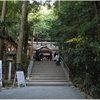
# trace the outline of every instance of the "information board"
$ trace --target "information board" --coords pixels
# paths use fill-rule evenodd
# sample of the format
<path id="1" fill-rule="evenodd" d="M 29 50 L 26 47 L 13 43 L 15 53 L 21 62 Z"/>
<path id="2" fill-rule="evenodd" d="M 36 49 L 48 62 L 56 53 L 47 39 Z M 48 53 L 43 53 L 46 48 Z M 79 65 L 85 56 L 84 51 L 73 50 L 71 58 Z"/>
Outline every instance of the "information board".
<path id="1" fill-rule="evenodd" d="M 2 60 L 0 60 L 0 90 L 2 87 Z"/>
<path id="2" fill-rule="evenodd" d="M 25 85 L 26 87 L 25 77 L 24 76 L 24 72 L 22 71 L 16 71 L 16 74 L 14 80 L 14 85 L 15 83 L 16 77 L 18 82 L 18 87 L 20 87 L 20 85 Z"/>

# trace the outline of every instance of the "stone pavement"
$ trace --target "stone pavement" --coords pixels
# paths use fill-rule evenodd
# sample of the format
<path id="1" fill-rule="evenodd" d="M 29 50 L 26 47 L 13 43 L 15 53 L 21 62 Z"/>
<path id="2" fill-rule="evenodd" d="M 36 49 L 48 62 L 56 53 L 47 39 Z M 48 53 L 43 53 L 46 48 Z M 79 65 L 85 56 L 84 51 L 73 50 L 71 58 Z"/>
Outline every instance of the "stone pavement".
<path id="1" fill-rule="evenodd" d="M 17 88 L 5 89 L 0 92 L 0 99 L 86 99 L 84 95 L 82 94 L 81 93 L 79 90 L 74 88 L 70 86 L 27 86 L 25 87 Z"/>

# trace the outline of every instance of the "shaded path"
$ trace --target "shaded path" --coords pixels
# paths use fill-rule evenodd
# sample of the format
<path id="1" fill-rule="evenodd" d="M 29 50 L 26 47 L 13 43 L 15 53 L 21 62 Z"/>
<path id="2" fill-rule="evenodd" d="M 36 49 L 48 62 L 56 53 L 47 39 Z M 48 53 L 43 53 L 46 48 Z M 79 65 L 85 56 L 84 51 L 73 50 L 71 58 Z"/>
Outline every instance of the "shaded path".
<path id="1" fill-rule="evenodd" d="M 2 90 L 2 92 L 0 92 L 0 99 L 85 99 L 85 95 L 84 97 L 79 90 L 74 88 L 73 89 L 72 83 L 69 87 L 67 83 L 68 81 L 68 79 L 65 74 L 64 71 L 61 66 L 55 66 L 55 62 L 35 62 L 34 66 L 33 67 L 31 77 L 29 83 L 31 82 L 30 86 L 23 87 L 19 88 L 15 88 Z M 50 83 L 51 81 L 52 83 L 52 84 Z M 42 81 L 42 85 L 41 83 Z M 44 87 L 43 85 L 44 83 Z"/>
<path id="2" fill-rule="evenodd" d="M 2 90 L 2 92 L 0 92 L 0 99 L 85 99 L 85 98 L 84 96 L 80 94 L 80 91 L 71 87 L 67 86 L 29 86 L 25 87 L 17 88 L 12 89 Z"/>

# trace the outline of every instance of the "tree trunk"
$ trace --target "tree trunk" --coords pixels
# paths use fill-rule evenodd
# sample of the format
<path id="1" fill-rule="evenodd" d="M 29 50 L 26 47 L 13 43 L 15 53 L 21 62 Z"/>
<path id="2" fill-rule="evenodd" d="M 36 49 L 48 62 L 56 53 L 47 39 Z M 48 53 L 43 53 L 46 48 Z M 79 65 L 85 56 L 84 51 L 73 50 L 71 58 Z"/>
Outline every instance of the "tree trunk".
<path id="1" fill-rule="evenodd" d="M 99 20 L 98 21 L 99 18 L 99 10 L 98 1 L 94 1 L 94 5 L 95 15 L 98 22 Z M 98 30 L 98 34 L 100 34 L 100 25 L 98 25 L 97 30 Z M 100 22 L 97 23 L 100 24 Z"/>
<path id="2" fill-rule="evenodd" d="M 98 2 L 96 1 L 94 1 L 94 5 L 95 13 L 96 18 L 98 19 L 99 13 Z"/>
<path id="3" fill-rule="evenodd" d="M 24 45 L 23 43 L 24 49 L 24 53 L 27 54 L 27 50 L 26 47 L 27 49 L 28 39 L 28 21 L 27 17 L 28 13 L 26 11 L 27 15 L 26 13 L 26 18 L 25 22 L 26 20 L 25 24 L 26 22 L 25 26 L 25 30 L 24 41 Z"/>
<path id="4" fill-rule="evenodd" d="M 33 51 L 33 45 L 34 37 L 32 35 L 31 39 L 31 43 L 30 52 L 30 59 L 32 59 Z"/>
<path id="5" fill-rule="evenodd" d="M 60 4 L 60 0 L 58 0 L 58 7 L 59 13 L 61 9 Z"/>
<path id="6" fill-rule="evenodd" d="M 3 1 L 2 12 L 1 19 L 4 23 L 6 15 L 6 11 L 7 1 Z M 3 41 L 0 37 L 0 60 L 2 60 L 3 50 Z M 1 34 L 5 35 L 4 34 L 4 27 L 2 27 L 1 32 Z"/>
<path id="7" fill-rule="evenodd" d="M 22 6 L 22 15 L 21 24 L 21 28 L 19 36 L 18 46 L 17 51 L 17 62 L 18 66 L 19 64 L 21 65 L 17 67 L 19 67 L 18 70 L 21 70 L 21 66 L 22 56 L 23 42 L 23 37 L 25 33 L 25 26 L 26 22 L 25 24 L 26 20 L 25 22 L 26 18 L 26 11 L 27 3 L 26 2 L 28 1 L 23 1 Z"/>

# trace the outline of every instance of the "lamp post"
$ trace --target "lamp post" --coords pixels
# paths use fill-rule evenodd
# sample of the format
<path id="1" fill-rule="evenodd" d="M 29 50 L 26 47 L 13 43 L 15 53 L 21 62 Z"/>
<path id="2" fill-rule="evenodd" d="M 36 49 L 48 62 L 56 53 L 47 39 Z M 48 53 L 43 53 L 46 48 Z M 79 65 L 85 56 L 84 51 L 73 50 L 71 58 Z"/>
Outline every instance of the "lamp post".
<path id="1" fill-rule="evenodd" d="M 6 50 L 7 60 L 9 63 L 9 68 L 8 81 L 9 83 L 11 80 L 11 73 L 12 65 L 13 57 L 16 53 L 16 49 L 13 45 L 9 44 L 8 45 L 8 46 Z"/>

